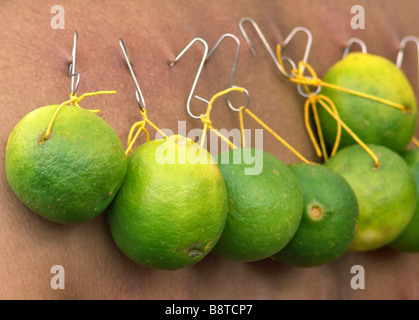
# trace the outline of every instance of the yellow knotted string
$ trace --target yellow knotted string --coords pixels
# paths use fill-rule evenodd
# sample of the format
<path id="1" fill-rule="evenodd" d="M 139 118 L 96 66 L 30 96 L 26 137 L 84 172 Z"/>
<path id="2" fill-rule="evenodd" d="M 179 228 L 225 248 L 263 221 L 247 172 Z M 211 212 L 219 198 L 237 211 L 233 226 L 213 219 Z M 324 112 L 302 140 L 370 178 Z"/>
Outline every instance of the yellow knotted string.
<path id="1" fill-rule="evenodd" d="M 75 94 L 70 94 L 70 99 L 60 104 L 57 109 L 53 115 L 51 120 L 46 130 L 46 132 L 42 139 L 40 140 L 40 144 L 44 143 L 48 138 L 51 134 L 53 125 L 59 113 L 63 106 L 68 105 L 68 104 L 75 107 L 80 107 L 79 103 L 85 98 L 90 96 L 94 96 L 104 94 L 116 94 L 116 91 L 98 91 L 96 92 L 86 93 L 82 95 L 79 97 Z M 93 113 L 99 113 L 99 110 L 87 110 Z"/>
<path id="2" fill-rule="evenodd" d="M 289 80 L 295 83 L 303 85 L 307 88 L 307 86 L 320 87 L 318 86 L 325 87 L 343 92 L 381 103 L 395 108 L 399 109 L 405 113 L 411 111 L 410 108 L 393 102 L 379 97 L 361 92 L 326 82 L 318 78 L 317 74 L 312 66 L 307 63 L 303 61 L 299 61 L 298 68 L 291 71 L 291 74 L 286 74 L 289 76 Z M 280 45 L 277 45 L 277 58 L 280 65 L 282 69 L 286 72 L 282 62 L 282 56 L 281 49 Z M 306 69 L 309 72 L 310 76 L 305 76 L 304 73 Z"/>
<path id="3" fill-rule="evenodd" d="M 210 113 L 212 106 L 216 99 L 233 91 L 245 92 L 243 88 L 236 87 L 227 89 L 216 94 L 212 97 L 208 105 L 205 115 L 201 115 L 201 120 L 204 125 L 203 132 L 201 138 L 201 147 L 203 147 L 206 135 L 208 129 L 212 131 L 216 134 L 222 139 L 229 144 L 231 149 L 238 148 L 212 126 L 212 122 L 210 119 Z M 242 146 L 245 147 L 244 123 L 243 116 L 243 111 L 249 115 L 265 129 L 284 145 L 300 159 L 307 163 L 312 163 L 304 157 L 295 149 L 282 138 L 252 112 L 243 106 L 239 108 L 239 112 L 240 128 L 242 140 Z"/>
<path id="4" fill-rule="evenodd" d="M 132 149 L 140 133 L 143 132 L 145 133 L 147 142 L 151 141 L 150 140 L 150 137 L 148 132 L 146 128 L 145 129 L 146 124 L 148 124 L 158 132 L 165 138 L 167 138 L 167 135 L 165 134 L 148 118 L 146 110 L 145 109 L 140 111 L 141 114 L 144 120 L 134 123 L 130 130 L 127 143 L 128 147 L 125 152 L 126 154 L 127 155 L 132 152 Z M 134 133 L 135 129 L 137 129 L 138 127 L 138 129 L 134 136 Z"/>
<path id="5" fill-rule="evenodd" d="M 244 92 L 244 88 L 235 87 L 234 88 L 230 88 L 222 91 L 214 95 L 209 102 L 208 106 L 207 107 L 206 114 L 201 114 L 200 118 L 202 122 L 204 125 L 202 134 L 201 139 L 201 147 L 203 147 L 205 142 L 206 134 L 208 129 L 215 133 L 215 134 L 227 143 L 228 143 L 231 149 L 233 149 L 238 148 L 232 142 L 221 134 L 212 126 L 212 122 L 210 119 L 210 113 L 212 106 L 214 103 L 216 99 L 233 91 Z"/>
<path id="6" fill-rule="evenodd" d="M 410 112 L 410 108 L 392 102 L 378 97 L 325 82 L 318 78 L 316 73 L 312 67 L 307 63 L 301 61 L 298 66 L 298 69 L 294 69 L 289 76 L 289 80 L 298 84 L 303 85 L 309 96 L 306 101 L 305 106 L 305 122 L 306 128 L 318 156 L 323 156 L 326 162 L 328 158 L 320 123 L 317 112 L 317 104 L 319 104 L 337 121 L 337 134 L 334 146 L 331 153 L 331 156 L 335 154 L 338 148 L 342 134 L 341 127 L 343 127 L 347 133 L 374 159 L 374 167 L 378 167 L 379 161 L 377 157 L 367 145 L 342 121 L 334 104 L 328 97 L 310 92 L 308 86 L 319 87 L 326 87 L 374 101 L 382 103 L 388 106 L 396 108 L 404 112 Z M 318 133 L 320 144 L 320 148 L 311 129 L 309 118 L 309 112 L 311 106 Z M 280 45 L 277 45 L 277 55 L 278 61 L 282 69 L 285 70 L 282 62 Z M 310 74 L 309 78 L 304 75 L 305 68 Z"/>

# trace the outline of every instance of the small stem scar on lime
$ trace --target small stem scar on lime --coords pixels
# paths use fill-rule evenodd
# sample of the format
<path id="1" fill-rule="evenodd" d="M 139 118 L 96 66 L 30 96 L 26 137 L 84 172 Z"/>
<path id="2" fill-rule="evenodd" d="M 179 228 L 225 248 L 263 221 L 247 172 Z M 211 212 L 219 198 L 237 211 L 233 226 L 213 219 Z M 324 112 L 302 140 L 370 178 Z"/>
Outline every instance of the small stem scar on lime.
<path id="1" fill-rule="evenodd" d="M 334 261 L 343 255 L 349 248 L 354 238 L 358 216 L 358 205 L 356 197 L 348 182 L 340 175 L 323 165 L 316 165 L 299 163 L 290 165 L 290 168 L 297 178 L 301 186 L 304 202 L 304 210 L 301 222 L 295 235 L 287 246 L 275 255 L 276 259 L 286 264 L 301 267 L 313 267 Z"/>
<path id="2" fill-rule="evenodd" d="M 320 206 L 314 205 L 313 205 L 310 210 L 310 214 L 311 218 L 315 220 L 319 220 L 323 218 L 323 210 Z"/>

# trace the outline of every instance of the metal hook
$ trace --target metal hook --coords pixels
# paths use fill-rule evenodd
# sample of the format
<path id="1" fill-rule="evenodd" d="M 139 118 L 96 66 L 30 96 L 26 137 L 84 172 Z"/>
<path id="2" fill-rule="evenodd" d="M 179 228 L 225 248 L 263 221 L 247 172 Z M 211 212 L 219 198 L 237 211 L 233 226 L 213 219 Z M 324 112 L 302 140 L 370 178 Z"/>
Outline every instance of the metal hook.
<path id="1" fill-rule="evenodd" d="M 183 49 L 175 59 L 174 61 L 170 63 L 169 67 L 171 68 L 195 42 L 200 42 L 204 47 L 204 53 L 199 67 L 192 86 L 187 102 L 187 111 L 190 116 L 195 119 L 200 119 L 200 116 L 195 116 L 191 111 L 190 105 L 199 78 L 208 55 L 208 46 L 205 40 L 204 40 L 200 38 L 195 38 Z"/>
<path id="2" fill-rule="evenodd" d="M 75 71 L 76 63 L 76 57 L 77 43 L 78 33 L 79 32 L 75 31 L 74 36 L 72 54 L 72 61 L 69 66 L 69 70 L 68 74 L 71 78 L 71 95 L 75 95 L 78 89 L 79 84 L 80 80 L 80 73 L 76 73 Z"/>
<path id="3" fill-rule="evenodd" d="M 253 19 L 249 18 L 244 18 L 239 21 L 239 28 L 243 36 L 250 47 L 250 49 L 253 55 L 255 55 L 255 51 L 254 46 L 246 32 L 243 26 L 245 22 L 250 22 L 253 27 L 262 41 L 265 47 L 275 64 L 277 68 L 281 73 L 283 75 L 286 77 L 289 77 L 281 67 L 278 61 L 276 56 L 272 50 L 261 30 L 257 24 Z"/>
<path id="4" fill-rule="evenodd" d="M 240 48 L 240 41 L 235 35 L 228 33 L 224 34 L 223 34 L 208 55 L 206 62 L 208 62 L 210 58 L 223 41 L 227 38 L 231 38 L 236 41 L 237 46 L 235 58 L 233 67 L 230 80 L 229 88 L 231 88 L 235 87 L 234 84 L 234 80 L 237 68 L 239 58 Z M 231 93 L 227 93 L 227 102 L 231 110 L 238 112 L 241 109 L 237 108 L 236 108 L 232 105 L 230 97 Z M 249 104 L 250 100 L 250 96 L 247 90 L 243 91 L 246 93 L 247 97 L 247 101 L 244 107 L 245 108 L 247 108 Z M 194 97 L 204 102 L 209 103 L 207 100 L 197 96 Z"/>
<path id="5" fill-rule="evenodd" d="M 245 22 L 250 22 L 251 24 L 258 34 L 264 45 L 274 62 L 277 68 L 285 77 L 289 78 L 290 76 L 280 65 L 278 61 L 277 57 L 269 45 L 266 39 L 261 30 L 254 20 L 250 18 L 243 18 L 239 23 L 239 27 L 247 43 L 249 44 L 252 54 L 255 54 L 255 50 L 253 45 L 245 31 L 243 26 Z M 306 63 L 308 59 L 310 53 L 313 40 L 312 34 L 307 28 L 303 27 L 295 27 L 286 38 L 281 47 L 282 51 L 290 42 L 298 32 L 304 32 L 307 36 L 307 44 L 304 55 L 302 61 Z M 295 61 L 288 57 L 283 56 L 282 60 L 288 62 L 291 66 L 293 70 L 297 68 Z"/>
<path id="6" fill-rule="evenodd" d="M 281 50 L 283 50 L 290 42 L 298 32 L 302 32 L 306 34 L 307 38 L 307 43 L 306 47 L 302 61 L 305 63 L 307 63 L 310 54 L 313 41 L 313 37 L 311 31 L 308 29 L 304 27 L 295 27 L 290 33 L 284 41 L 283 46 L 282 44 Z M 301 84 L 298 84 L 297 87 L 298 93 L 304 97 L 308 98 L 311 94 L 315 95 L 319 94 L 321 90 L 321 86 L 318 86 L 314 92 L 308 93 L 304 92 Z M 282 60 L 285 60 L 289 62 L 294 70 L 298 68 L 297 67 L 295 63 L 291 58 L 287 57 L 282 57 Z M 302 66 L 302 72 L 306 71 L 305 70 L 305 66 Z"/>
<path id="7" fill-rule="evenodd" d="M 414 36 L 407 36 L 403 38 L 400 44 L 400 48 L 398 52 L 397 58 L 396 65 L 399 69 L 401 69 L 404 58 L 405 51 L 407 43 L 409 42 L 413 42 L 416 44 L 418 52 L 418 60 L 419 58 L 419 38 Z"/>
<path id="8" fill-rule="evenodd" d="M 302 32 L 306 34 L 307 38 L 307 43 L 306 47 L 302 61 L 305 63 L 307 63 L 310 54 L 313 41 L 313 37 L 311 31 L 308 29 L 304 27 L 295 27 L 290 33 L 284 41 L 281 50 L 286 48 L 286 47 L 298 32 Z M 282 59 L 287 61 L 292 65 L 293 69 L 296 69 L 297 67 L 295 63 L 291 58 L 287 57 L 283 57 Z M 303 70 L 305 69 L 304 67 Z"/>
<path id="9" fill-rule="evenodd" d="M 142 112 L 146 110 L 146 106 L 144 98 L 133 70 L 127 53 L 126 48 L 122 39 L 122 37 L 119 41 L 120 46 L 125 58 L 128 67 L 135 84 L 136 88 L 136 89 L 135 93 L 137 102 L 139 107 Z"/>
<path id="10" fill-rule="evenodd" d="M 343 59 L 349 54 L 351 49 L 354 44 L 358 44 L 360 47 L 363 54 L 367 53 L 367 47 L 364 41 L 358 38 L 357 38 L 353 37 L 355 38 L 350 38 L 348 41 L 348 43 L 344 51 L 342 59 Z"/>

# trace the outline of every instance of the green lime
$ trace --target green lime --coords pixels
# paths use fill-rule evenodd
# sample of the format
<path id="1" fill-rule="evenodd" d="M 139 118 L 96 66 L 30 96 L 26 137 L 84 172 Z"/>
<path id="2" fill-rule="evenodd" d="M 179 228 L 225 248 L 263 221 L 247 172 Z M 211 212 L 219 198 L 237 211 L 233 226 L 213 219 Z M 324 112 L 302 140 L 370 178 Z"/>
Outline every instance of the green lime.
<path id="1" fill-rule="evenodd" d="M 122 183 L 126 172 L 127 162 L 122 144 L 114 130 L 101 118 L 84 109 L 70 106 L 64 106 L 59 113 L 53 125 L 51 133 L 47 140 L 41 141 L 53 116 L 59 105 L 51 105 L 36 109 L 25 116 L 16 126 L 9 137 L 6 149 L 6 173 L 9 184 L 15 193 L 26 206 L 43 217 L 51 221 L 61 223 L 80 223 L 96 217 L 106 209 L 114 198 Z"/>
<path id="2" fill-rule="evenodd" d="M 412 219 L 406 228 L 400 236 L 393 242 L 389 245 L 393 248 L 401 251 L 412 252 L 419 252 L 419 206 L 417 205 L 414 215 Z M 419 199 L 419 150 L 417 149 L 405 150 L 401 155 L 410 167 L 413 172 L 416 184 L 417 190 L 417 199 Z"/>
<path id="3" fill-rule="evenodd" d="M 172 270 L 195 264 L 204 258 L 211 250 L 218 240 L 224 227 L 227 213 L 227 193 L 225 184 L 216 162 L 210 154 L 191 140 L 181 136 L 176 135 L 164 140 L 147 142 L 138 147 L 128 158 L 128 168 L 125 180 L 109 212 L 108 219 L 111 232 L 117 246 L 126 256 L 135 262 L 147 267 Z"/>
<path id="4" fill-rule="evenodd" d="M 296 232 L 301 219 L 303 206 L 301 190 L 298 181 L 289 168 L 273 155 L 256 149 L 246 148 L 238 148 L 219 154 L 218 160 L 219 166 L 227 186 L 228 202 L 228 214 L 225 228 L 219 241 L 214 249 L 215 254 L 235 260 L 244 261 L 254 261 L 263 259 L 271 256 L 279 251 L 289 242 Z"/>
<path id="5" fill-rule="evenodd" d="M 328 71 L 323 80 L 329 83 L 375 96 L 409 108 L 410 112 L 404 112 L 399 109 L 365 98 L 342 92 L 334 89 L 323 87 L 321 92 L 333 101 L 343 122 L 365 143 L 385 146 L 397 152 L 404 150 L 410 141 L 415 131 L 416 125 L 417 109 L 414 91 L 403 72 L 397 68 L 395 64 L 385 58 L 371 54 L 353 53 L 337 63 Z M 328 148 L 331 149 L 335 142 L 337 127 L 336 122 L 323 108 L 319 107 L 319 115 L 323 131 Z M 343 129 L 342 133 L 341 148 L 357 143 L 354 139 Z"/>
<path id="6" fill-rule="evenodd" d="M 400 235 L 412 218 L 416 205 L 416 187 L 412 171 L 403 159 L 396 153 L 385 147 L 373 145 L 367 145 L 379 159 L 379 166 L 375 169 L 373 158 L 359 145 L 354 145 L 340 150 L 327 162 L 326 166 L 340 173 L 349 183 L 357 196 L 359 207 L 359 220 L 357 232 L 350 249 L 354 251 L 368 251 L 377 249 L 388 244 Z"/>
<path id="7" fill-rule="evenodd" d="M 322 165 L 316 165 L 302 163 L 290 165 L 290 168 L 297 178 L 301 186 L 304 203 L 303 216 L 299 227 L 295 235 L 285 248 L 273 257 L 284 263 L 300 267 L 313 267 L 334 261 L 342 256 L 349 248 L 354 238 L 358 219 L 358 205 L 356 197 L 352 189 L 348 183 L 341 175 Z"/>

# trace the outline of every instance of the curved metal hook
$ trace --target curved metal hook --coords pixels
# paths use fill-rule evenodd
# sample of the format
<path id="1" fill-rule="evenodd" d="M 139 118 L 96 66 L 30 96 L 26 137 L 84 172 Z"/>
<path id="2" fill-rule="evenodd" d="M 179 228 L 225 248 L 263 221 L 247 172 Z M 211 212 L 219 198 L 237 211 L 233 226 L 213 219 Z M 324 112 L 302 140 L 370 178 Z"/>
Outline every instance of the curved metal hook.
<path id="1" fill-rule="evenodd" d="M 122 39 L 123 38 L 119 39 L 119 43 L 124 56 L 129 70 L 134 81 L 136 88 L 136 89 L 135 93 L 137 102 L 141 111 L 145 111 L 146 110 L 146 106 L 144 98 L 133 70 L 127 53 L 125 45 Z"/>
<path id="2" fill-rule="evenodd" d="M 284 41 L 283 46 L 282 44 L 281 51 L 285 48 L 298 32 L 302 32 L 306 34 L 307 38 L 307 43 L 306 47 L 302 61 L 305 63 L 307 63 L 311 50 L 313 39 L 313 37 L 311 31 L 304 27 L 295 27 L 290 33 Z M 297 86 L 298 93 L 304 97 L 308 97 L 312 94 L 316 94 L 315 95 L 319 94 L 321 90 L 321 86 L 318 86 L 315 92 L 309 94 L 303 91 L 302 86 L 303 85 L 299 84 Z M 297 65 L 295 63 L 291 58 L 287 57 L 282 57 L 282 60 L 288 61 L 294 70 L 297 69 Z M 304 65 L 302 69 L 304 73 L 305 68 Z"/>
<path id="3" fill-rule="evenodd" d="M 74 95 L 77 93 L 78 88 L 80 81 L 80 73 L 76 73 L 75 71 L 76 61 L 76 55 L 77 45 L 78 33 L 79 32 L 75 31 L 74 35 L 72 53 L 72 61 L 69 66 L 69 70 L 68 74 L 71 78 L 71 94 Z"/>
<path id="4" fill-rule="evenodd" d="M 360 47 L 363 54 L 367 53 L 367 47 L 364 41 L 358 38 L 357 38 L 353 37 L 355 38 L 350 38 L 348 41 L 348 43 L 344 51 L 342 58 L 343 60 L 350 52 L 350 51 L 354 44 L 358 44 Z"/>
<path id="5" fill-rule="evenodd" d="M 258 34 L 264 45 L 274 62 L 277 68 L 281 73 L 283 75 L 288 78 L 291 76 L 281 67 L 275 54 L 272 50 L 267 41 L 256 22 L 250 18 L 243 18 L 239 23 L 239 27 L 246 41 L 250 46 L 252 53 L 255 54 L 254 47 L 245 31 L 243 26 L 244 22 L 250 22 Z M 302 61 L 306 63 L 310 54 L 313 40 L 312 34 L 307 28 L 303 27 L 295 27 L 286 38 L 281 47 L 282 51 L 290 42 L 298 32 L 304 32 L 307 36 L 307 44 Z M 282 60 L 287 62 L 291 65 L 292 69 L 296 69 L 297 65 L 294 60 L 289 57 L 283 56 Z"/>
<path id="6" fill-rule="evenodd" d="M 255 55 L 255 51 L 254 46 L 246 32 L 243 26 L 245 22 L 249 22 L 253 27 L 262 41 L 265 47 L 275 64 L 277 68 L 281 73 L 283 75 L 287 77 L 288 76 L 285 72 L 281 67 L 278 61 L 276 56 L 272 50 L 261 30 L 257 24 L 253 19 L 249 18 L 244 18 L 239 21 L 239 27 L 242 34 L 248 44 L 249 44 L 252 54 Z"/>
<path id="7" fill-rule="evenodd" d="M 302 32 L 306 34 L 307 38 L 307 43 L 306 47 L 302 61 L 305 63 L 307 63 L 310 54 L 313 41 L 313 37 L 311 31 L 308 29 L 304 27 L 295 27 L 290 33 L 284 41 L 281 50 L 285 48 L 298 32 Z M 297 67 L 295 63 L 291 58 L 287 57 L 283 57 L 283 60 L 288 60 L 294 69 L 298 68 Z"/>
<path id="8" fill-rule="evenodd" d="M 409 42 L 413 42 L 416 44 L 418 52 L 418 60 L 419 58 L 419 38 L 414 36 L 407 36 L 403 38 L 400 44 L 400 48 L 398 52 L 396 64 L 396 66 L 400 69 L 402 65 L 404 58 L 405 51 L 407 43 Z M 418 62 L 419 64 L 419 59 Z"/>
<path id="9" fill-rule="evenodd" d="M 192 86 L 187 102 L 187 111 L 190 116 L 195 119 L 200 119 L 200 116 L 195 116 L 191 111 L 190 105 L 191 103 L 192 97 L 194 96 L 194 92 L 201 73 L 206 60 L 207 60 L 208 52 L 208 46 L 205 40 L 204 40 L 200 38 L 195 38 L 183 49 L 175 59 L 174 61 L 170 63 L 169 67 L 171 68 L 195 42 L 200 42 L 204 47 L 204 53 L 199 67 Z"/>
<path id="10" fill-rule="evenodd" d="M 237 46 L 235 58 L 230 80 L 229 88 L 233 88 L 234 86 L 234 81 L 238 63 L 240 50 L 240 41 L 235 35 L 228 33 L 222 35 L 208 55 L 206 62 L 208 62 L 210 58 L 223 41 L 227 38 L 231 38 L 236 42 Z M 232 94 L 228 92 L 227 97 L 227 102 L 231 110 L 232 110 L 237 112 L 241 110 L 239 108 L 235 108 L 231 102 L 230 95 Z M 246 104 L 243 108 L 247 108 L 249 104 L 250 100 L 250 96 L 247 90 L 245 90 L 245 92 L 247 96 L 247 100 Z M 196 96 L 194 97 L 198 99 L 201 101 L 207 102 L 207 100 Z"/>

